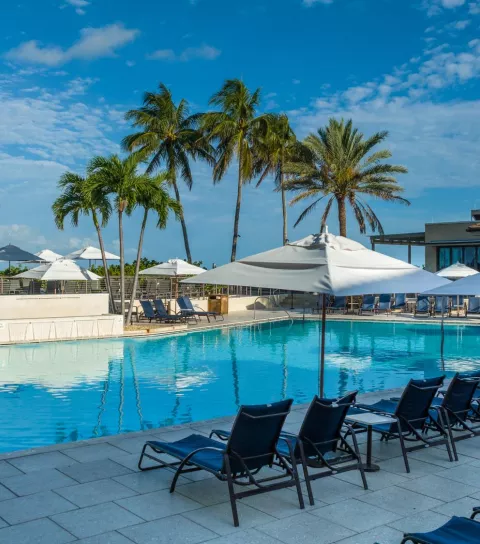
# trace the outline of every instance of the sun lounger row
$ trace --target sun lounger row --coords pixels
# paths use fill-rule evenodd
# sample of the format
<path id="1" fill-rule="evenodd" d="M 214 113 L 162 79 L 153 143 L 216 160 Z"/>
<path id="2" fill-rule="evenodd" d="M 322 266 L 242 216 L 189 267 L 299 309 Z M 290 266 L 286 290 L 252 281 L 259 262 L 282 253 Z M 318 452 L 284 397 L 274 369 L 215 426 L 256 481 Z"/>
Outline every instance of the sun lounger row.
<path id="1" fill-rule="evenodd" d="M 215 320 L 220 317 L 224 320 L 224 316 L 221 313 L 205 311 L 200 308 L 195 308 L 188 296 L 182 296 L 177 299 L 177 303 L 180 309 L 180 311 L 176 314 L 169 314 L 162 300 L 158 299 L 153 300 L 153 304 L 150 300 L 140 300 L 143 312 L 139 317 L 139 320 L 146 319 L 150 322 L 154 321 L 175 322 L 182 321 L 186 322 L 188 318 L 196 321 L 202 317 L 206 317 L 209 323 L 212 316 Z"/>

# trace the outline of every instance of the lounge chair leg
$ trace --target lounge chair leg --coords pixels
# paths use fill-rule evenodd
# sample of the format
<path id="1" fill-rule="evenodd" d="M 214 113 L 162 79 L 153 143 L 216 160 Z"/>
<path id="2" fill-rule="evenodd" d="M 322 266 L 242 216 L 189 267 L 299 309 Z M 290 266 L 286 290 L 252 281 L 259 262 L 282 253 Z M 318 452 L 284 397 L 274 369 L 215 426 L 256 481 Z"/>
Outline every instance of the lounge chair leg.
<path id="1" fill-rule="evenodd" d="M 300 440 L 299 445 L 301 460 L 304 476 L 306 486 L 310 505 L 314 507 L 314 500 L 313 493 L 311 485 L 310 476 L 309 478 L 308 470 L 303 444 Z"/>
<path id="2" fill-rule="evenodd" d="M 410 469 L 408 460 L 407 456 L 407 452 L 405 446 L 402 430 L 399 427 L 399 439 L 406 470 L 407 473 L 410 473 Z"/>
<path id="3" fill-rule="evenodd" d="M 181 473 L 190 456 L 189 456 L 183 460 L 176 471 L 171 484 L 170 489 L 170 493 L 173 493 L 175 490 L 176 484 Z"/>
<path id="4" fill-rule="evenodd" d="M 295 457 L 293 450 L 292 452 L 291 461 L 293 476 L 294 476 L 296 488 L 300 506 L 300 509 L 304 509 L 305 507 L 303 496 L 301 488 L 300 479 L 299 479 L 297 463 Z"/>
<path id="5" fill-rule="evenodd" d="M 362 480 L 363 484 L 365 490 L 368 490 L 368 485 L 365 474 L 364 467 L 361 457 L 356 436 L 354 431 L 352 431 L 352 439 L 354 450 L 358 458 L 358 465 Z"/>
<path id="6" fill-rule="evenodd" d="M 146 469 L 143 469 L 141 465 L 145 452 L 147 445 L 148 444 L 145 444 L 142 449 L 141 455 L 138 462 L 138 467 L 140 471 L 144 471 Z"/>
<path id="7" fill-rule="evenodd" d="M 446 443 L 447 451 L 449 456 L 450 462 L 458 461 L 458 456 L 456 448 L 453 437 L 451 426 L 449 422 L 449 416 L 446 411 L 442 414 L 440 410 L 439 414 L 440 424 L 446 435 Z"/>
<path id="8" fill-rule="evenodd" d="M 225 467 L 226 471 L 229 494 L 234 525 L 235 527 L 239 527 L 239 521 L 234 488 L 233 482 L 230 465 L 229 457 L 225 454 L 224 459 Z"/>

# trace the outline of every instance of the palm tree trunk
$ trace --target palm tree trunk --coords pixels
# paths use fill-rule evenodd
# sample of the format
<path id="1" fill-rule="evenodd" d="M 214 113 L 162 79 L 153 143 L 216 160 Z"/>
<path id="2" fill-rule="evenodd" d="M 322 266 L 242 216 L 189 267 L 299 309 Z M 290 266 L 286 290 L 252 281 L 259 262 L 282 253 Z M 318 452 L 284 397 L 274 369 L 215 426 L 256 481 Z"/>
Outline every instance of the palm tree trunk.
<path id="1" fill-rule="evenodd" d="M 340 236 L 346 237 L 347 235 L 346 218 L 346 211 L 345 198 L 343 197 L 337 197 L 338 212 L 339 226 Z"/>
<path id="2" fill-rule="evenodd" d="M 281 167 L 280 177 L 281 191 L 282 203 L 283 225 L 283 245 L 287 245 L 288 241 L 288 235 L 287 228 L 288 230 L 287 214 L 286 193 L 285 195 L 284 183 L 283 160 L 280 169 Z"/>
<path id="3" fill-rule="evenodd" d="M 180 218 L 182 229 L 183 235 L 187 261 L 192 264 L 192 258 L 190 249 L 188 236 L 187 229 L 183 212 Z M 172 182 L 174 189 L 176 199 L 179 205 L 181 205 L 181 201 L 180 194 L 177 183 L 175 177 Z"/>
<path id="4" fill-rule="evenodd" d="M 95 228 L 96 228 L 98 239 L 102 257 L 102 261 L 104 269 L 106 285 L 109 298 L 109 307 L 111 312 L 115 314 L 115 309 L 113 295 L 110 278 L 109 272 L 107 266 L 105 251 L 101 230 L 96 213 L 92 208 L 92 216 Z"/>
<path id="5" fill-rule="evenodd" d="M 127 318 L 126 320 L 127 324 L 131 322 L 133 306 L 135 299 L 136 290 L 137 286 L 140 268 L 140 262 L 142 253 L 144 234 L 146 226 L 148 215 L 148 210 L 146 207 L 144 210 L 144 215 L 141 227 L 138 246 L 137 251 L 137 255 L 136 264 L 133 283 L 132 292 L 130 300 L 130 304 L 128 310 Z"/>
<path id="6" fill-rule="evenodd" d="M 232 246 L 231 261 L 232 262 L 236 260 L 236 256 L 238 236 L 238 232 L 240 212 L 241 207 L 242 193 L 242 185 L 243 187 L 242 178 L 242 148 L 240 147 L 238 160 L 239 164 L 238 169 L 238 180 L 237 195 L 235 215 Z"/>
<path id="7" fill-rule="evenodd" d="M 118 212 L 119 234 L 120 260 L 120 303 L 121 313 L 123 320 L 125 317 L 125 288 L 124 253 L 123 226 L 123 203 L 121 203 Z"/>

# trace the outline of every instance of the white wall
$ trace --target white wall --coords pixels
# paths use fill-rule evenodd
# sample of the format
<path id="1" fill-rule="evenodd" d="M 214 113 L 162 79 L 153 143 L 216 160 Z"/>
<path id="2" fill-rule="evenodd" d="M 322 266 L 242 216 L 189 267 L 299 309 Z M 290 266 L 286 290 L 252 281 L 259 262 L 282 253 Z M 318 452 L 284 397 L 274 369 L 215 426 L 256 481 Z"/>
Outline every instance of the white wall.
<path id="1" fill-rule="evenodd" d="M 0 296 L 0 320 L 11 319 L 27 319 L 82 316 L 98 316 L 108 314 L 108 294 L 100 294 L 56 295 L 8 295 Z"/>

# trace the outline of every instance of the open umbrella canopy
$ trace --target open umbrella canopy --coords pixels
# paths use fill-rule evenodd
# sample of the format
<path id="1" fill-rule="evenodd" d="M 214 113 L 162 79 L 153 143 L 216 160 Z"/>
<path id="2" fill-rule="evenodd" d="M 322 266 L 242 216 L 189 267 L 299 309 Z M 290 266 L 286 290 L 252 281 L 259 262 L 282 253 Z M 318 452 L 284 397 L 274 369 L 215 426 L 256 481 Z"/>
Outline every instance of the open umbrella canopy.
<path id="1" fill-rule="evenodd" d="M 102 260 L 101 250 L 92 246 L 88 246 L 80 249 L 69 254 L 64 258 L 72 260 Z M 105 252 L 105 256 L 106 260 L 119 260 L 120 257 L 108 252 Z"/>
<path id="2" fill-rule="evenodd" d="M 311 235 L 301 240 L 282 247 L 251 256 L 206 272 L 196 277 L 183 280 L 183 283 L 192 283 L 234 285 L 277 289 L 345 296 L 380 293 L 398 293 L 419 292 L 446 284 L 451 282 L 446 279 L 399 260 L 368 249 L 361 244 L 352 240 L 325 232 L 321 234 Z"/>
<path id="3" fill-rule="evenodd" d="M 38 260 L 37 256 L 14 245 L 8 244 L 0 249 L 0 261 L 17 262 L 31 261 L 36 259 Z"/>
<path id="4" fill-rule="evenodd" d="M 457 263 L 436 272 L 436 275 L 450 279 L 455 280 L 478 274 L 478 271 L 464 264 L 457 262 Z"/>
<path id="5" fill-rule="evenodd" d="M 205 269 L 191 264 L 181 259 L 170 259 L 170 260 L 152 267 L 143 270 L 138 274 L 142 275 L 163 276 L 180 276 L 197 275 L 205 272 Z"/>
<path id="6" fill-rule="evenodd" d="M 61 259 L 50 263 L 46 263 L 14 276 L 16 278 L 43 280 L 78 280 L 82 281 L 91 280 L 99 280 L 101 277 L 88 270 L 79 267 L 74 261 L 66 259 Z"/>
<path id="7" fill-rule="evenodd" d="M 467 295 L 476 296 L 480 296 L 480 274 L 475 274 L 439 287 L 426 291 L 423 294 L 431 296 L 469 296 Z"/>
<path id="8" fill-rule="evenodd" d="M 29 262 L 33 263 L 46 262 L 53 262 L 55 261 L 63 258 L 63 256 L 59 254 L 48 249 L 44 249 L 34 254 L 38 257 L 36 259 L 31 261 L 26 261 Z"/>

